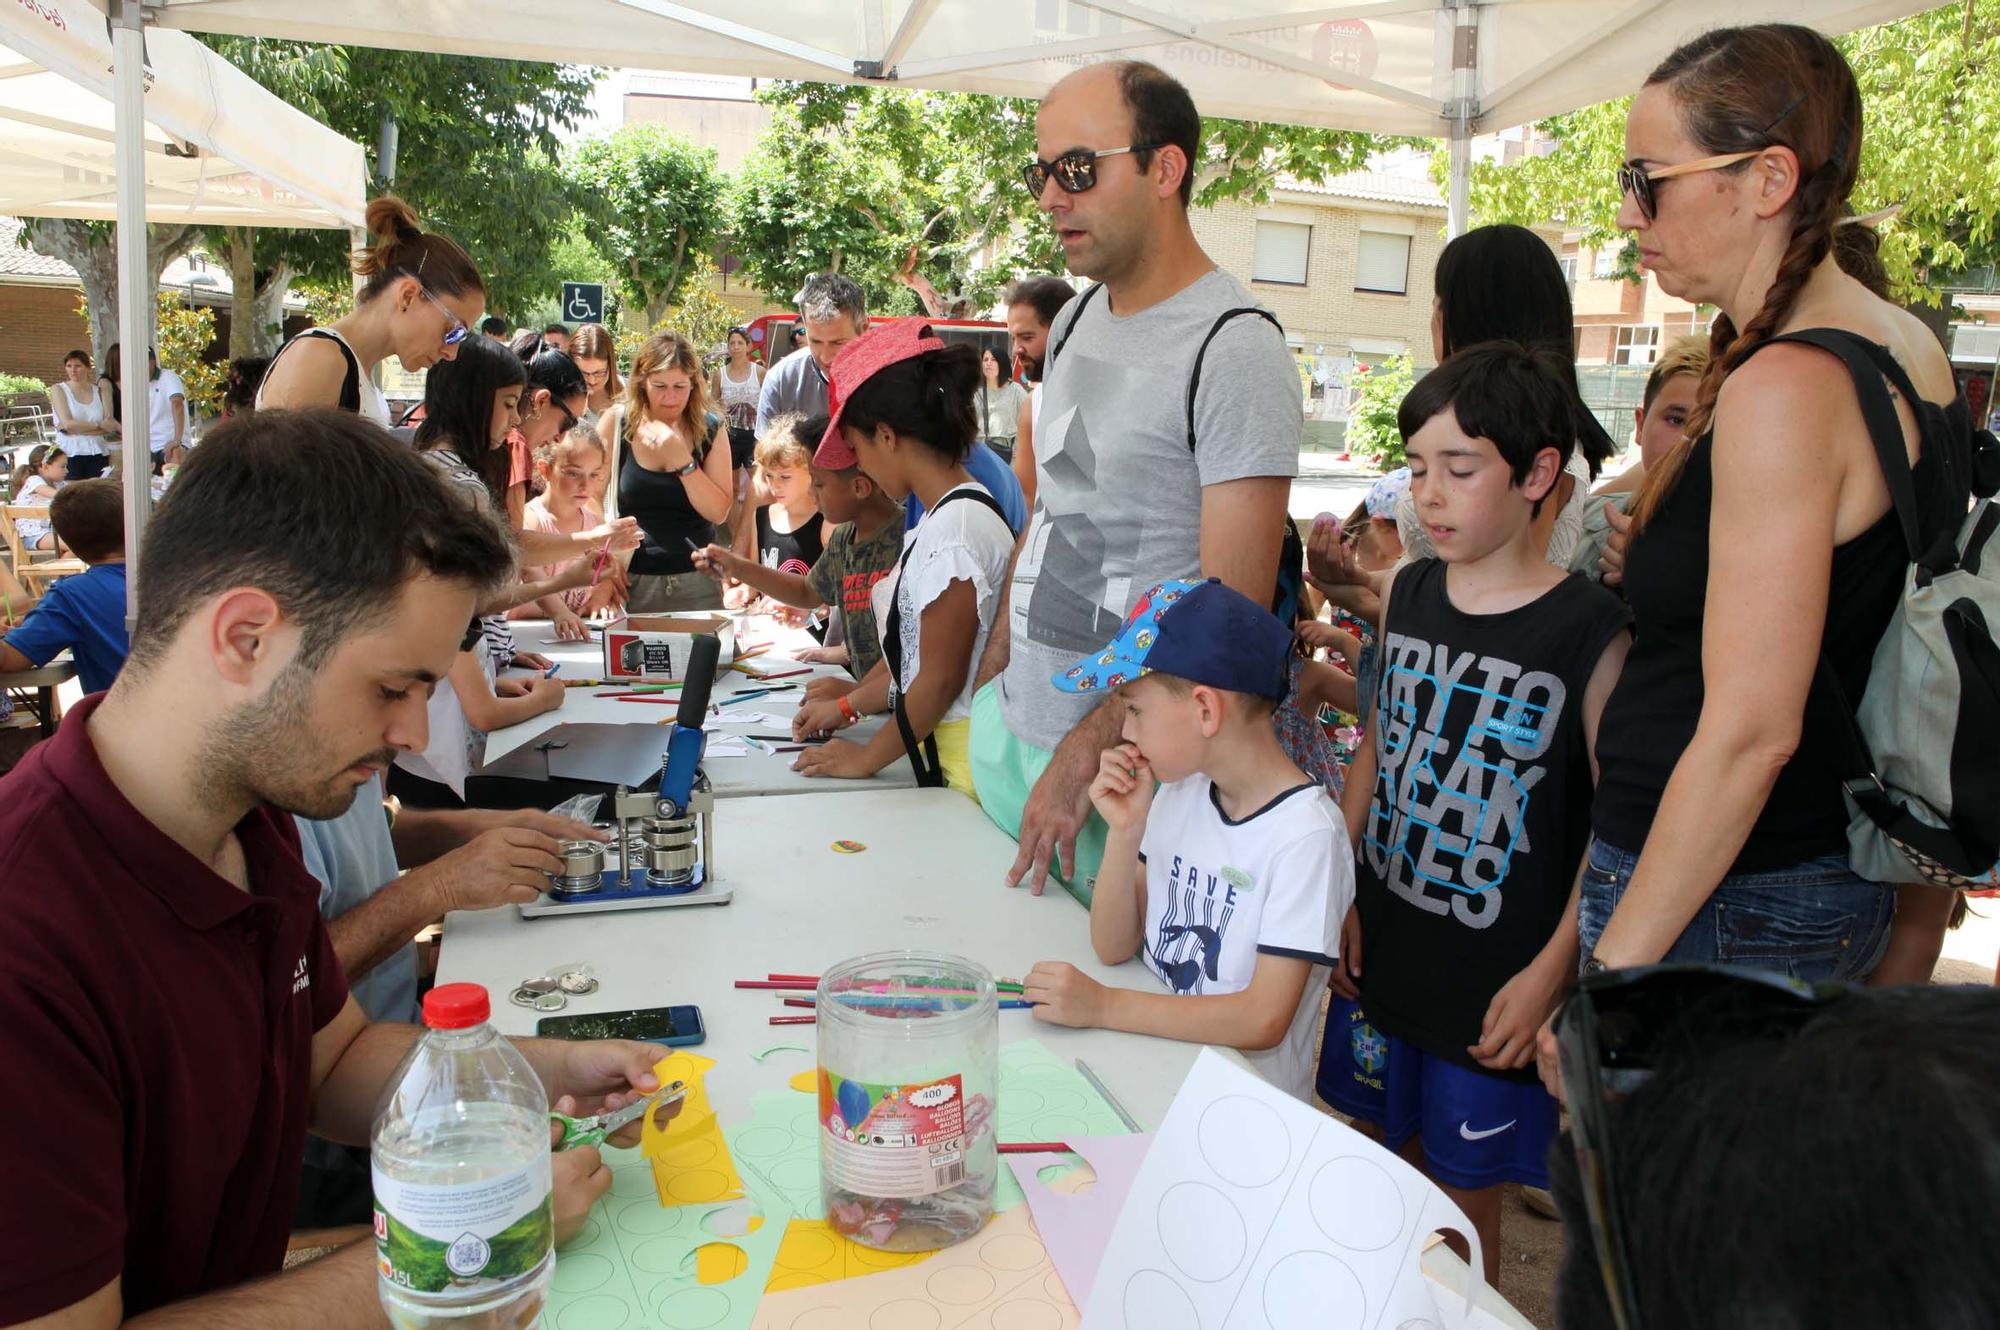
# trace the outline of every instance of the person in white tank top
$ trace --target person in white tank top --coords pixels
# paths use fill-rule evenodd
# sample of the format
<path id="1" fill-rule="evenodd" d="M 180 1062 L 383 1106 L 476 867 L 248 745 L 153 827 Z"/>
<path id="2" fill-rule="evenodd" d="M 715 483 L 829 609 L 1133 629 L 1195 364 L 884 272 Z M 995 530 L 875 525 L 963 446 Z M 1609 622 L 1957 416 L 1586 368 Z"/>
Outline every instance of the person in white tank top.
<path id="1" fill-rule="evenodd" d="M 50 401 L 56 425 L 55 443 L 70 460 L 71 479 L 90 479 L 102 474 L 109 464 L 105 444 L 105 435 L 116 428 L 116 422 L 109 419 L 108 403 L 95 381 L 94 365 L 88 352 L 74 349 L 64 358 L 64 379 L 50 390 Z"/>

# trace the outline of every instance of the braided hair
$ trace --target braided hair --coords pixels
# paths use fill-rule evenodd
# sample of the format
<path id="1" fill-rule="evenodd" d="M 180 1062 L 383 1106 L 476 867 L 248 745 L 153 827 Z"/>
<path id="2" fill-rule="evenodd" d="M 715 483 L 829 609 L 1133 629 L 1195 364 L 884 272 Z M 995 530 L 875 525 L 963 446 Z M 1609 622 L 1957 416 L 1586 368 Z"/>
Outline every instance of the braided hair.
<path id="1" fill-rule="evenodd" d="M 1713 30 L 1675 49 L 1649 76 L 1647 85 L 1666 84 L 1673 93 L 1691 139 L 1707 153 L 1718 155 L 1784 146 L 1796 153 L 1803 173 L 1790 205 L 1790 236 L 1775 275 L 1758 310 L 1740 331 L 1726 314 L 1718 313 L 1710 329 L 1710 358 L 1682 438 L 1657 468 L 1650 470 L 1634 502 L 1635 527 L 1642 527 L 1673 490 L 1693 443 L 1709 430 L 1722 383 L 1752 352 L 1780 329 L 1813 271 L 1831 252 L 1857 175 L 1862 129 L 1860 96 L 1852 71 L 1830 39 L 1809 28 L 1785 23 Z"/>

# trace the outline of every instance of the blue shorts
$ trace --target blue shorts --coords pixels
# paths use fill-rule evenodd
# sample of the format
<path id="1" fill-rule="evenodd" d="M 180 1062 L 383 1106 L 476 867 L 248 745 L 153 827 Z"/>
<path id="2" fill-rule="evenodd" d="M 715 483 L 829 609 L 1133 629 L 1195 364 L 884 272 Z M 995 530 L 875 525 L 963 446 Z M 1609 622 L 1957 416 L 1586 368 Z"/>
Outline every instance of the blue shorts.
<path id="1" fill-rule="evenodd" d="M 1329 1007 L 1316 1089 L 1339 1112 L 1382 1128 L 1385 1144 L 1398 1151 L 1414 1136 L 1420 1136 L 1427 1171 L 1433 1179 L 1460 1190 L 1478 1190 L 1512 1181 L 1539 1188 L 1548 1186 L 1547 1159 L 1558 1132 L 1558 1105 L 1541 1085 L 1468 1068 L 1428 1053 L 1369 1024 L 1358 1003 L 1333 996 Z"/>

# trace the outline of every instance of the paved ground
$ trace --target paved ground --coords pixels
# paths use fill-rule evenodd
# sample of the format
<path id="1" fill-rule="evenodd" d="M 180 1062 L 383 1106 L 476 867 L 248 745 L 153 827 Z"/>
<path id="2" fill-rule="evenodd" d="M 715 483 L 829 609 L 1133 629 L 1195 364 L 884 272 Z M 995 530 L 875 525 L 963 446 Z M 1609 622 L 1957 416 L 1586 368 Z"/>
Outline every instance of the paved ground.
<path id="1" fill-rule="evenodd" d="M 1323 510 L 1343 519 L 1359 504 L 1380 473 L 1372 464 L 1363 460 L 1340 461 L 1337 454 L 1320 451 L 1305 451 L 1300 454 L 1300 476 L 1294 481 L 1289 506 L 1289 514 L 1303 526 Z"/>

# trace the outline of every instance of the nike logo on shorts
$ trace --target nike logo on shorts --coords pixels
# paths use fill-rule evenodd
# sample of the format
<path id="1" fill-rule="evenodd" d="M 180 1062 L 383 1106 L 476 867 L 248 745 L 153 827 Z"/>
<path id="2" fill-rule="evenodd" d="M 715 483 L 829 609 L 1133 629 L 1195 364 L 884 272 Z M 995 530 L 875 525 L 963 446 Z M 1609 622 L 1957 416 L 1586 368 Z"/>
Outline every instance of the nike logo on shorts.
<path id="1" fill-rule="evenodd" d="M 1513 1128 L 1518 1120 L 1513 1120 L 1493 1128 L 1475 1131 L 1468 1120 L 1461 1123 L 1459 1130 L 1460 1137 L 1467 1141 L 1476 1141 L 1488 1138 Z"/>

